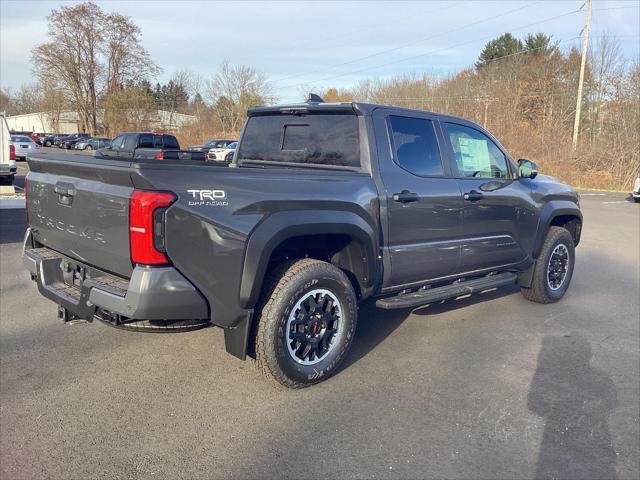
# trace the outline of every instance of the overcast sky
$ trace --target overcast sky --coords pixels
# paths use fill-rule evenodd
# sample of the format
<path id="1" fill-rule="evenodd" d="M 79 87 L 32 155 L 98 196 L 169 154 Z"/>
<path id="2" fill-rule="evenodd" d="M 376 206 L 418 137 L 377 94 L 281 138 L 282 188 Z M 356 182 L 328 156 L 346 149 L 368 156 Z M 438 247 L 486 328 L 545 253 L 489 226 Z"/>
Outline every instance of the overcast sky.
<path id="1" fill-rule="evenodd" d="M 579 44 L 578 38 L 585 20 L 585 11 L 577 12 L 584 0 L 551 1 L 455 1 L 371 2 L 224 2 L 202 1 L 191 2 L 130 0 L 126 1 L 97 1 L 104 11 L 115 11 L 129 16 L 141 27 L 144 46 L 162 70 L 159 80 L 166 81 L 176 69 L 190 69 L 206 78 L 212 76 L 222 60 L 228 59 L 233 63 L 252 65 L 266 75 L 273 85 L 275 94 L 283 101 L 299 99 L 302 91 L 311 88 L 318 90 L 330 86 L 347 87 L 364 78 L 386 78 L 400 73 L 425 72 L 436 75 L 455 73 L 472 64 L 487 41 L 507 31 L 521 38 L 528 32 L 543 31 L 561 42 L 562 49 Z M 79 2 L 23 1 L 0 0 L 0 86 L 14 88 L 31 81 L 30 49 L 46 40 L 46 17 L 52 8 Z M 625 56 L 637 61 L 639 56 L 640 0 L 593 0 L 592 36 L 597 37 L 604 32 L 617 36 Z"/>

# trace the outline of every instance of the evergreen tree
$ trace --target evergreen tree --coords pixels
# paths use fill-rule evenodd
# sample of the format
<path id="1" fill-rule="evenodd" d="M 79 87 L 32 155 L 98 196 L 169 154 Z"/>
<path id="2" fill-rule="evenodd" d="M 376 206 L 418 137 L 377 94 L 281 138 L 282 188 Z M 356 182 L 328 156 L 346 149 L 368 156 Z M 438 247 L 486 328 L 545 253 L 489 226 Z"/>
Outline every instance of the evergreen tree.
<path id="1" fill-rule="evenodd" d="M 526 38 L 525 37 L 524 47 L 527 52 L 533 55 L 550 55 L 558 51 L 558 46 L 559 42 L 552 40 L 552 36 L 547 35 L 541 32 L 534 34 L 528 34 Z"/>
<path id="2" fill-rule="evenodd" d="M 515 54 L 519 52 L 523 51 L 524 47 L 522 42 L 509 33 L 505 33 L 499 37 L 487 43 L 481 53 L 475 65 L 477 70 L 481 68 L 492 61 L 496 59 Z"/>

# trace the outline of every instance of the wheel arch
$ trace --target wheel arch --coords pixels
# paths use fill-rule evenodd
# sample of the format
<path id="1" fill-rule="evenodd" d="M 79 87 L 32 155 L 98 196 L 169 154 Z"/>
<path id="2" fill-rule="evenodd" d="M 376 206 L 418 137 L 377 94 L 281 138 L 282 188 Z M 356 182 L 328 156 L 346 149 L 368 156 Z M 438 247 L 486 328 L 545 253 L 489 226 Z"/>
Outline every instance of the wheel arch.
<path id="1" fill-rule="evenodd" d="M 258 301 L 268 268 L 287 260 L 286 255 L 291 252 L 295 258 L 329 256 L 321 259 L 328 261 L 340 268 L 348 275 L 358 296 L 367 296 L 376 284 L 377 274 L 376 235 L 371 225 L 356 213 L 347 211 L 297 210 L 298 211 L 278 212 L 268 217 L 255 228 L 249 237 L 245 250 L 239 296 L 241 305 L 245 308 L 252 308 Z"/>
<path id="2" fill-rule="evenodd" d="M 571 234 L 576 246 L 579 244 L 582 230 L 583 216 L 578 206 L 572 202 L 566 201 L 551 201 L 545 205 L 541 213 L 540 222 L 534 245 L 533 254 L 533 258 L 538 258 L 548 231 L 551 226 L 560 226 L 566 228 Z"/>

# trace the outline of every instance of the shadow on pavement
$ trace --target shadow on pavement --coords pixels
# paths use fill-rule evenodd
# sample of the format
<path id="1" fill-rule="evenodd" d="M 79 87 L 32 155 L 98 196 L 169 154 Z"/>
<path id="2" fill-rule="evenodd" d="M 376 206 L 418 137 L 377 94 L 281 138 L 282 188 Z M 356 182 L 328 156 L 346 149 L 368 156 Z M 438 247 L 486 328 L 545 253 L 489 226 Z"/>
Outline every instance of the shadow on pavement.
<path id="1" fill-rule="evenodd" d="M 492 300 L 519 292 L 519 287 L 513 285 L 465 297 L 455 300 L 449 300 L 412 309 L 387 310 L 379 309 L 375 306 L 375 299 L 367 300 L 359 309 L 357 330 L 350 351 L 339 370 L 344 370 L 364 357 L 373 350 L 389 336 L 412 314 L 424 316 L 444 313 L 451 310 L 455 310 L 479 303 Z"/>
<path id="2" fill-rule="evenodd" d="M 537 464 L 535 478 L 540 479 L 552 478 L 563 479 L 585 478 L 616 479 L 616 454 L 613 447 L 607 421 L 617 404 L 617 390 L 611 378 L 604 372 L 591 366 L 591 345 L 584 337 L 567 335 L 560 337 L 548 336 L 543 338 L 536 371 L 529 389 L 527 406 L 529 410 L 545 419 L 545 426 Z"/>
<path id="3" fill-rule="evenodd" d="M 26 228 L 26 214 L 24 208 L 0 209 L 0 244 L 4 244 L 22 242 L 23 240 Z"/>

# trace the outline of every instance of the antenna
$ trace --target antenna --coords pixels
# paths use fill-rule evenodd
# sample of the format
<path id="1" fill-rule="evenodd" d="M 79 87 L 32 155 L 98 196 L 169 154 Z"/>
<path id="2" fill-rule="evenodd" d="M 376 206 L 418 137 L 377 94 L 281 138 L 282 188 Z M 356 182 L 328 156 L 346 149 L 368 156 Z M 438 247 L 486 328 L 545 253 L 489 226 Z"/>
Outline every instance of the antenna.
<path id="1" fill-rule="evenodd" d="M 324 103 L 324 101 L 319 95 L 310 92 L 308 95 L 308 97 L 306 103 Z"/>

